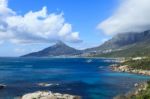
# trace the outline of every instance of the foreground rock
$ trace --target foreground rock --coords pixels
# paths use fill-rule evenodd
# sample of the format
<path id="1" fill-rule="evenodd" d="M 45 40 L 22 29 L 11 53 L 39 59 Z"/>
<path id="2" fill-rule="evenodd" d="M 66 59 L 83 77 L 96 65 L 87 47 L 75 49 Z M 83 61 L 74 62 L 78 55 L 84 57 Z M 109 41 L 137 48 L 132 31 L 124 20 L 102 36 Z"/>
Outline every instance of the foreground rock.
<path id="1" fill-rule="evenodd" d="M 21 99 L 81 99 L 81 97 L 80 96 L 76 96 L 67 94 L 53 93 L 50 91 L 39 91 L 37 92 L 26 94 L 24 96 L 23 95 Z"/>

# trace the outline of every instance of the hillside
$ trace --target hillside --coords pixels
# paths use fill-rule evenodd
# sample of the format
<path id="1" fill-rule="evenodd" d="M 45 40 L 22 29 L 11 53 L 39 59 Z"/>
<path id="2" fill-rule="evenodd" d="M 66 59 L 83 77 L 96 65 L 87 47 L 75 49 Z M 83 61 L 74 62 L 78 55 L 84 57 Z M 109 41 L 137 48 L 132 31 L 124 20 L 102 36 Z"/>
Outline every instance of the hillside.
<path id="1" fill-rule="evenodd" d="M 120 34 L 116 36 L 115 36 L 110 40 L 106 41 L 105 43 L 98 47 L 90 49 L 87 50 L 91 51 L 98 51 L 102 53 L 98 53 L 95 55 L 93 56 L 100 57 L 127 57 L 144 56 L 150 56 L 150 31 L 143 31 L 145 32 L 137 33 L 128 33 Z M 106 53 L 105 51 L 107 50 L 111 50 L 111 51 Z"/>

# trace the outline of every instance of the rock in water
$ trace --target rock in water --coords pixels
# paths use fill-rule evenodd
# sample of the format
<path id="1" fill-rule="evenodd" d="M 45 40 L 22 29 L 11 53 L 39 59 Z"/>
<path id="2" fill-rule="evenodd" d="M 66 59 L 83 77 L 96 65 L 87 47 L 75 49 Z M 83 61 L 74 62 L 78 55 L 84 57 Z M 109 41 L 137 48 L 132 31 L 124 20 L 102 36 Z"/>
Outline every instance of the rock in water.
<path id="1" fill-rule="evenodd" d="M 55 86 L 59 86 L 58 82 L 57 84 L 49 83 L 38 83 L 37 85 L 42 87 L 46 87 Z"/>
<path id="2" fill-rule="evenodd" d="M 39 91 L 37 92 L 26 94 L 24 96 L 23 95 L 21 99 L 81 99 L 81 97 L 80 96 L 76 96 L 67 94 L 53 93 L 50 91 Z"/>
<path id="3" fill-rule="evenodd" d="M 6 87 L 6 85 L 0 84 L 0 89 L 4 89 L 2 88 Z"/>
<path id="4" fill-rule="evenodd" d="M 48 87 L 53 85 L 54 84 L 43 83 L 39 83 L 36 85 L 43 87 Z"/>

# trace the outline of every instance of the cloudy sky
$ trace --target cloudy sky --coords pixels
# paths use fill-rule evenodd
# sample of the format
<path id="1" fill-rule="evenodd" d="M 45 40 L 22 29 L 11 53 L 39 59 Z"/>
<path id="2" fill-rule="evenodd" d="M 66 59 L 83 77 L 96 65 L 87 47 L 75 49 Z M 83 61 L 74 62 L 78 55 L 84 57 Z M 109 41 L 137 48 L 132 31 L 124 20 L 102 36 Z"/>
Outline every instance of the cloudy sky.
<path id="1" fill-rule="evenodd" d="M 101 44 L 105 41 L 118 33 L 131 32 L 129 31 L 139 32 L 144 30 L 149 29 L 150 23 L 150 13 L 149 15 L 150 7 L 150 0 L 0 0 L 0 56 L 17 56 L 25 54 L 33 51 L 37 51 L 56 43 L 59 39 L 69 45 L 78 49 L 82 49 L 91 47 L 96 46 Z"/>

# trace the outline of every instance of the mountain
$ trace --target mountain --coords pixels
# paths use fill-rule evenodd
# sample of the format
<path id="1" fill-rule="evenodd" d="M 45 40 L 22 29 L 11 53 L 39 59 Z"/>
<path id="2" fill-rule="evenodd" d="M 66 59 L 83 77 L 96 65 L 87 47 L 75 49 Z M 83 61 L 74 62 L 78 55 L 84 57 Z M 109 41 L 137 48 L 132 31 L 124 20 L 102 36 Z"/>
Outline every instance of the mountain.
<path id="1" fill-rule="evenodd" d="M 42 57 L 59 56 L 74 56 L 76 55 L 84 57 L 88 56 L 99 57 L 127 57 L 144 56 L 150 56 L 150 30 L 146 30 L 148 31 L 141 32 L 135 33 L 137 32 L 121 33 L 117 35 L 116 35 L 109 40 L 105 42 L 101 45 L 97 47 L 87 49 L 83 50 L 78 50 L 68 46 L 62 42 L 59 42 L 54 45 L 44 49 L 38 52 L 31 53 L 23 56 L 24 57 Z"/>
<path id="2" fill-rule="evenodd" d="M 149 30 L 147 31 L 146 31 L 138 33 L 133 32 L 127 33 L 119 34 L 115 36 L 111 39 L 107 41 L 103 44 L 99 46 L 94 48 L 89 49 L 85 50 L 91 52 L 93 51 L 98 52 L 95 56 L 110 57 L 123 57 L 127 56 L 125 57 L 140 56 L 150 56 L 150 30 Z"/>
<path id="3" fill-rule="evenodd" d="M 23 57 L 43 57 L 58 56 L 71 56 L 75 55 L 80 54 L 83 52 L 80 50 L 78 50 L 68 46 L 62 42 L 60 41 L 58 42 L 54 45 L 49 47 L 37 52 L 30 53 L 26 55 L 22 56 Z"/>

